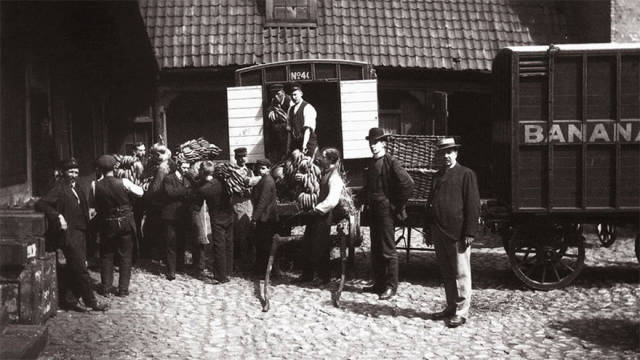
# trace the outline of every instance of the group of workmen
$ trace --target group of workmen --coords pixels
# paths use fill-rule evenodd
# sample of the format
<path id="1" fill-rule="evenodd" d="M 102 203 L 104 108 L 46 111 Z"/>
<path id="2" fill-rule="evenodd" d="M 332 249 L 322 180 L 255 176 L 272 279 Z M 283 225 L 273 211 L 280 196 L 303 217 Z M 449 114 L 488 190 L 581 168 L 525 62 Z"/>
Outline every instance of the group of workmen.
<path id="1" fill-rule="evenodd" d="M 128 296 L 135 243 L 141 245 L 138 254 L 148 253 L 149 241 L 165 245 L 165 275 L 168 280 L 175 280 L 176 272 L 185 271 L 185 247 L 192 236 L 193 269 L 199 277 L 206 272 L 205 243 L 211 241 L 213 256 L 213 284 L 225 284 L 234 270 L 234 255 L 254 255 L 254 274 L 264 276 L 273 235 L 278 229 L 276 177 L 272 176 L 272 162 L 267 159 L 257 160 L 254 172 L 247 167 L 247 148 L 236 148 L 235 161 L 246 173 L 246 183 L 251 190 L 245 193 L 229 195 L 221 178 L 216 175 L 216 163 L 204 160 L 195 169 L 187 162 L 174 162 L 162 182 L 161 206 L 155 210 L 155 228 L 161 226 L 162 231 L 149 232 L 159 238 L 140 238 L 140 216 L 133 216 L 145 189 L 131 181 L 114 176 L 116 160 L 112 155 L 103 155 L 96 160 L 97 180 L 92 184 L 90 198 L 76 185 L 79 167 L 74 158 L 64 161 L 60 169 L 64 176 L 36 204 L 36 209 L 44 212 L 49 219 L 48 241 L 64 253 L 69 286 L 62 295 L 61 301 L 74 310 L 105 310 L 109 306 L 96 300 L 86 262 L 86 239 L 93 223 L 99 235 L 101 285 L 98 292 L 104 295 Z M 475 173 L 457 162 L 459 144 L 452 138 L 441 138 L 438 143 L 438 153 L 446 165 L 435 175 L 429 201 L 425 226 L 429 226 L 444 283 L 447 305 L 443 311 L 431 315 L 435 319 L 444 319 L 450 328 L 464 324 L 468 315 L 471 298 L 470 246 L 477 232 L 480 203 Z M 318 144 L 315 130 L 316 112 L 312 105 L 302 101 L 302 89 L 294 87 L 291 101 L 281 88 L 275 88 L 267 116 L 272 123 L 270 129 L 287 144 L 273 151 L 282 152 L 298 149 L 313 157 L 321 170 L 319 201 L 306 216 L 302 250 L 302 275 L 293 282 L 327 284 L 331 279 L 329 232 L 331 228 L 333 211 L 340 201 L 345 185 L 340 151 L 334 148 L 317 149 Z M 372 155 L 364 172 L 365 184 L 357 199 L 365 205 L 369 217 L 373 284 L 362 291 L 378 294 L 380 300 L 390 300 L 398 292 L 398 260 L 395 237 L 395 225 L 407 220 L 406 206 L 415 183 L 398 160 L 386 152 L 386 135 L 382 128 L 370 128 L 367 138 Z M 119 280 L 117 289 L 113 285 L 114 259 L 119 260 Z M 135 154 L 143 164 L 144 144 L 137 144 Z M 201 221 L 205 203 L 210 221 L 205 224 Z M 79 304 L 78 297 L 82 298 L 84 307 Z"/>

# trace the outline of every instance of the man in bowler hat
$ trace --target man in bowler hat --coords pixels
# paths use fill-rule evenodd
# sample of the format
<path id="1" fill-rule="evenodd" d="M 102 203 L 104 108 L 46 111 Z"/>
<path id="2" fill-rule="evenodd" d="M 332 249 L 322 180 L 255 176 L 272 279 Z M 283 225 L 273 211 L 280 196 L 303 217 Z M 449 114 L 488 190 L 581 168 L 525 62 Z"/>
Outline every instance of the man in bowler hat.
<path id="1" fill-rule="evenodd" d="M 66 268 L 62 275 L 62 283 L 66 285 L 62 295 L 62 305 L 77 311 L 83 311 L 87 309 L 80 306 L 78 302 L 77 293 L 81 296 L 86 307 L 98 311 L 104 311 L 108 308 L 107 304 L 98 302 L 92 288 L 93 284 L 86 265 L 86 246 L 87 232 L 89 228 L 89 211 L 85 195 L 78 185 L 77 180 L 79 173 L 79 165 L 73 157 L 62 162 L 60 168 L 63 177 L 54 184 L 53 188 L 34 205 L 36 210 L 45 213 L 48 221 L 47 239 L 51 246 L 62 250 L 66 261 Z"/>
<path id="2" fill-rule="evenodd" d="M 475 173 L 470 169 L 459 164 L 457 160 L 459 146 L 453 138 L 443 138 L 438 141 L 437 156 L 443 157 L 445 167 L 435 175 L 428 204 L 429 208 L 427 212 L 429 217 L 425 223 L 430 223 L 432 240 L 434 244 L 439 265 L 443 277 L 447 304 L 445 310 L 432 314 L 432 319 L 445 319 L 448 327 L 456 327 L 464 324 L 469 312 L 471 297 L 470 247 L 477 232 L 480 208 L 480 200 L 476 177 Z"/>
<path id="3" fill-rule="evenodd" d="M 386 153 L 386 136 L 381 128 L 376 128 L 369 129 L 369 134 L 366 138 L 369 142 L 372 157 L 368 162 L 365 172 L 365 185 L 363 189 L 370 218 L 372 265 L 374 280 L 373 286 L 367 287 L 363 291 L 379 294 L 379 299 L 386 300 L 396 295 L 398 283 L 398 260 L 396 250 L 394 220 L 403 221 L 407 218 L 405 206 L 408 199 L 413 190 L 414 181 L 402 166 L 400 161 Z"/>

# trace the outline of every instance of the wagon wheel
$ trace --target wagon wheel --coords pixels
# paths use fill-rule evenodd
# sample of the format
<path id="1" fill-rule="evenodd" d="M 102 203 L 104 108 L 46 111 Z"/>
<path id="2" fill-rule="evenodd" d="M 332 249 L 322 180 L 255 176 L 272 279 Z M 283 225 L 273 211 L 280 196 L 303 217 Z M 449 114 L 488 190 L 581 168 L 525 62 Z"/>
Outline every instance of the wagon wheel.
<path id="1" fill-rule="evenodd" d="M 585 254 L 584 243 L 584 238 L 575 226 L 544 226 L 516 228 L 509 242 L 509 256 L 512 268 L 516 276 L 529 287 L 539 290 L 548 290 L 561 288 L 569 284 L 578 276 L 584 265 Z"/>
<path id="2" fill-rule="evenodd" d="M 596 227 L 597 234 L 601 244 L 605 247 L 609 247 L 615 242 L 616 238 L 616 229 L 615 225 L 606 223 L 599 223 Z"/>

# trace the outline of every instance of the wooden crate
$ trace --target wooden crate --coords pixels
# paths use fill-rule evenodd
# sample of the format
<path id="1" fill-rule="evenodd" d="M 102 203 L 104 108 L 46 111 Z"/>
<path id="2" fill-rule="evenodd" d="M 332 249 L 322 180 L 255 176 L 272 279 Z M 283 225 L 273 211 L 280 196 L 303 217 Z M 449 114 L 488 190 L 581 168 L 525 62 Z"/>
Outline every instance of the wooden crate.
<path id="1" fill-rule="evenodd" d="M 44 215 L 33 210 L 0 210 L 0 239 L 30 237 L 34 236 L 39 237 L 44 236 L 46 228 L 45 219 Z"/>
<path id="2" fill-rule="evenodd" d="M 48 253 L 43 257 L 38 259 L 33 263 L 29 263 L 22 271 L 3 271 L 0 275 L 0 306 L 5 306 L 8 313 L 10 322 L 24 324 L 42 324 L 50 317 L 56 313 L 58 306 L 58 298 L 55 253 Z"/>
<path id="3" fill-rule="evenodd" d="M 45 255 L 45 243 L 43 237 L 23 237 L 21 238 L 12 238 L 8 239 L 4 238 L 0 239 L 0 270 L 21 269 L 30 263 L 34 263 L 37 259 Z"/>

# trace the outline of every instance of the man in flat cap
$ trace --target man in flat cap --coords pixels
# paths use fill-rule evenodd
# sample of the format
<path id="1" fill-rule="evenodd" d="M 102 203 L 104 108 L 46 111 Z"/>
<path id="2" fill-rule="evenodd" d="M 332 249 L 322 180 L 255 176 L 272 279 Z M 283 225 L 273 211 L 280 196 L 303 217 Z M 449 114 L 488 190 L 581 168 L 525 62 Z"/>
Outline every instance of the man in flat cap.
<path id="1" fill-rule="evenodd" d="M 396 250 L 394 220 L 403 221 L 407 218 L 405 207 L 408 199 L 412 192 L 414 184 L 413 180 L 397 159 L 386 153 L 386 144 L 384 130 L 376 127 L 370 129 L 367 137 L 372 155 L 365 170 L 365 184 L 363 191 L 365 195 L 370 221 L 372 264 L 374 279 L 374 286 L 366 287 L 364 291 L 378 294 L 381 300 L 391 299 L 397 292 L 398 280 L 398 262 Z"/>
<path id="2" fill-rule="evenodd" d="M 316 123 L 317 113 L 314 107 L 303 99 L 303 92 L 300 86 L 294 86 L 292 89 L 292 95 L 293 105 L 289 111 L 289 118 L 291 130 L 291 145 L 289 151 L 293 151 L 294 149 L 298 149 L 308 156 L 313 156 L 318 144 L 316 132 Z"/>
<path id="3" fill-rule="evenodd" d="M 268 121 L 265 121 L 265 146 L 268 158 L 272 161 L 276 162 L 285 158 L 289 151 L 289 133 L 290 129 L 288 113 L 292 102 L 291 97 L 286 94 L 282 84 L 274 84 L 269 87 L 271 98 L 271 103 L 267 110 L 267 115 Z"/>
<path id="4" fill-rule="evenodd" d="M 434 177 L 429 199 L 426 223 L 430 223 L 432 240 L 434 244 L 439 265 L 443 278 L 447 305 L 445 310 L 431 315 L 433 319 L 445 319 L 448 327 L 456 327 L 465 323 L 470 308 L 471 294 L 470 246 L 473 241 L 477 231 L 480 209 L 480 200 L 476 177 L 475 173 L 470 169 L 461 165 L 457 161 L 458 150 L 461 146 L 452 138 L 443 138 L 438 141 L 437 155 L 444 159 L 444 167 Z"/>
<path id="5" fill-rule="evenodd" d="M 251 201 L 251 192 L 247 191 L 242 194 L 233 194 L 231 201 L 235 215 L 233 225 L 234 258 L 239 259 L 251 252 L 252 247 L 250 240 L 252 229 L 252 225 L 251 221 L 253 214 L 253 205 Z M 261 178 L 254 176 L 253 171 L 247 167 L 248 155 L 247 147 L 239 147 L 234 150 L 236 164 L 240 167 L 245 178 L 245 183 L 250 187 L 254 186 Z"/>
<path id="6" fill-rule="evenodd" d="M 103 295 L 108 296 L 113 293 L 121 297 L 128 297 L 131 271 L 133 244 L 136 233 L 136 228 L 131 197 L 138 198 L 143 195 L 143 189 L 126 178 L 119 179 L 114 176 L 114 168 L 117 160 L 111 155 L 102 155 L 96 160 L 97 170 L 104 176 L 95 183 L 95 202 L 97 221 L 100 234 L 101 274 L 102 285 L 100 290 Z M 120 259 L 119 280 L 117 292 L 113 286 L 114 256 L 117 252 Z"/>
<path id="7" fill-rule="evenodd" d="M 276 185 L 271 173 L 271 162 L 265 158 L 257 161 L 257 169 L 261 178 L 252 191 L 252 202 L 254 207 L 253 218 L 252 220 L 255 224 L 254 237 L 256 252 L 254 267 L 254 274 L 260 276 L 264 275 L 266 268 L 269 254 L 271 247 L 272 238 L 277 229 L 277 216 L 275 211 L 276 201 Z"/>
<path id="8" fill-rule="evenodd" d="M 79 165 L 73 157 L 62 162 L 59 170 L 62 172 L 62 178 L 54 184 L 53 188 L 35 204 L 35 210 L 45 213 L 48 221 L 47 238 L 49 245 L 62 250 L 66 261 L 66 267 L 62 274 L 60 283 L 68 286 L 62 286 L 64 290 L 61 297 L 61 306 L 78 311 L 86 311 L 78 302 L 78 294 L 82 299 L 85 307 L 98 311 L 104 311 L 109 307 L 105 304 L 98 302 L 93 291 L 91 279 L 86 266 L 86 241 L 89 222 L 89 213 L 86 196 L 77 184 L 77 180 L 79 173 Z"/>

